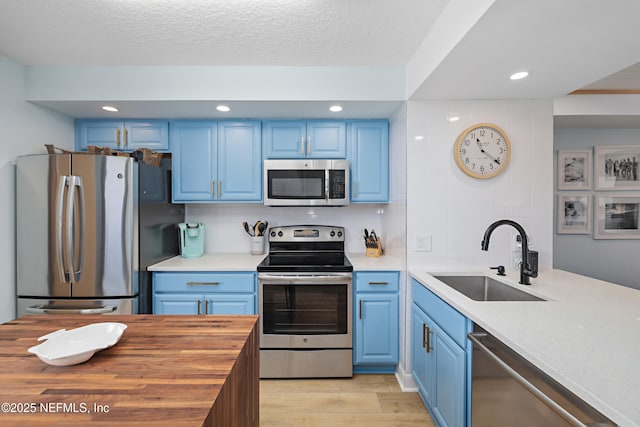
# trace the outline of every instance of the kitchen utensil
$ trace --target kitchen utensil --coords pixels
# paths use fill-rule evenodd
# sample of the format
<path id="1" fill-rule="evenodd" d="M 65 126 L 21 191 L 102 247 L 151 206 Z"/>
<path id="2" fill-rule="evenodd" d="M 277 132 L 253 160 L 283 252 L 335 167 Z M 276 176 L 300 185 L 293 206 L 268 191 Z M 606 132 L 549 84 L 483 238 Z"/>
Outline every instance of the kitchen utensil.
<path id="1" fill-rule="evenodd" d="M 263 236 L 266 229 L 267 225 L 266 223 L 259 222 L 258 227 L 258 232 L 257 236 Z"/>
<path id="2" fill-rule="evenodd" d="M 248 235 L 253 236 L 253 235 L 247 222 L 245 220 L 242 224 L 244 229 Z"/>
<path id="3" fill-rule="evenodd" d="M 260 234 L 259 228 L 262 223 L 262 221 L 257 221 L 253 227 L 254 235 L 255 236 L 259 236 Z"/>

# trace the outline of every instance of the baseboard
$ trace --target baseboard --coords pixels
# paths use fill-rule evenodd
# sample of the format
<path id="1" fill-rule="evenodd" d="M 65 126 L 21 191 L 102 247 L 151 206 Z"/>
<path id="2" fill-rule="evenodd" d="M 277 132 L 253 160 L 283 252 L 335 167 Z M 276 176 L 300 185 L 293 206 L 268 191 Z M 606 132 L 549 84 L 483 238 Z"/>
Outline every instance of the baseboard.
<path id="1" fill-rule="evenodd" d="M 395 375 L 400 387 L 403 392 L 418 392 L 418 387 L 411 373 L 404 370 L 403 365 L 399 364 L 396 370 Z"/>

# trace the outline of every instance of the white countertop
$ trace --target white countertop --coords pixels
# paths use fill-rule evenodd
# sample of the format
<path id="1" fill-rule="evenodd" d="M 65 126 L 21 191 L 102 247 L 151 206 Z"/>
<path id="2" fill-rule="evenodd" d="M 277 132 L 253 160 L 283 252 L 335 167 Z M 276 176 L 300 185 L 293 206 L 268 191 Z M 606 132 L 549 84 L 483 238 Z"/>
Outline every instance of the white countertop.
<path id="1" fill-rule="evenodd" d="M 528 286 L 518 285 L 518 271 L 509 272 L 506 281 L 517 288 L 548 300 L 544 302 L 484 302 L 474 301 L 457 292 L 435 279 L 423 269 L 411 268 L 410 275 L 470 319 L 513 349 L 595 408 L 622 426 L 640 426 L 640 291 L 559 270 L 544 271 Z M 490 270 L 482 272 L 476 269 L 475 273 L 483 273 L 505 281 Z"/>
<path id="2" fill-rule="evenodd" d="M 200 257 L 194 258 L 185 258 L 178 256 L 171 258 L 148 267 L 148 271 L 162 271 L 166 272 L 189 271 L 255 271 L 257 266 L 268 254 L 257 255 L 253 255 L 242 253 L 207 253 Z M 348 258 L 354 266 L 354 270 L 400 270 L 402 267 L 401 259 L 387 256 L 373 257 L 367 257 L 363 254 L 347 254 Z"/>

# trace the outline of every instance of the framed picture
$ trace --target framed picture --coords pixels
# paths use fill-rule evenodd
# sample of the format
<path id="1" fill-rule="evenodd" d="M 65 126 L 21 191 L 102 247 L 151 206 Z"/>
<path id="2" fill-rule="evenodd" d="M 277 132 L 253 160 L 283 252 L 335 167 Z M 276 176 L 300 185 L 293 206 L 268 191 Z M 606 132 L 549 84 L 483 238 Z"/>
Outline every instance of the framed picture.
<path id="1" fill-rule="evenodd" d="M 586 190 L 591 189 L 592 173 L 592 150 L 580 150 L 572 151 L 558 150 L 558 181 L 557 185 L 559 190 Z"/>
<path id="2" fill-rule="evenodd" d="M 557 230 L 558 234 L 591 234 L 591 207 L 590 205 L 591 195 L 579 195 L 559 194 L 557 208 L 558 213 L 557 222 Z"/>
<path id="3" fill-rule="evenodd" d="M 597 194 L 595 200 L 595 212 L 594 239 L 640 239 L 640 193 L 626 194 L 606 194 Z"/>
<path id="4" fill-rule="evenodd" d="M 638 167 L 638 163 L 640 160 L 640 145 L 630 145 L 626 146 L 596 146 L 595 151 L 595 190 L 640 190 L 640 179 Z"/>

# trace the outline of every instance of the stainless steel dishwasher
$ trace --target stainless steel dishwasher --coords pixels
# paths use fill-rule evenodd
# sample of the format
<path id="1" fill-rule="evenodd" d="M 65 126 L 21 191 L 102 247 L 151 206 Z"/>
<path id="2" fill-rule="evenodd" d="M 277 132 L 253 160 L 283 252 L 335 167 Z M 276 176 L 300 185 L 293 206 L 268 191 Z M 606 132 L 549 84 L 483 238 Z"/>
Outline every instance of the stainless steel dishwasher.
<path id="1" fill-rule="evenodd" d="M 497 339 L 476 326 L 473 332 L 467 335 L 473 344 L 472 377 L 472 427 L 516 426 L 521 427 L 544 427 L 569 426 L 594 427 L 617 426 L 614 423 Z"/>

